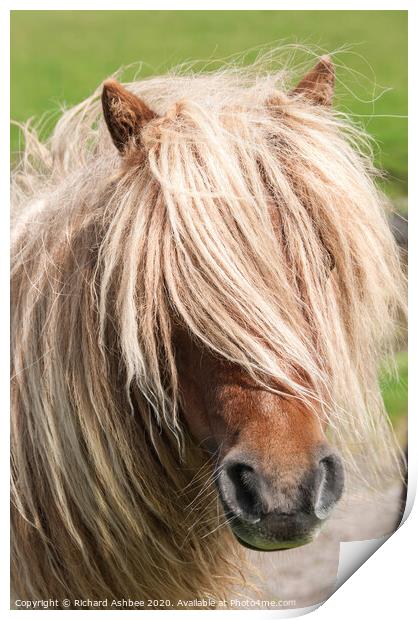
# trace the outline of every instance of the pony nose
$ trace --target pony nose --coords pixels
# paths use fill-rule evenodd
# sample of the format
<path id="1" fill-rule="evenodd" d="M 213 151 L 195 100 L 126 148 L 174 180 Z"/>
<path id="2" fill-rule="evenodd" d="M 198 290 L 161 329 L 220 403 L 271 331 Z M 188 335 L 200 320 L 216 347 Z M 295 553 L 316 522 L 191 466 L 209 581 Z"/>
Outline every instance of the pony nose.
<path id="1" fill-rule="evenodd" d="M 242 460 L 232 460 L 224 463 L 218 478 L 218 485 L 223 502 L 229 512 L 247 522 L 254 523 L 258 521 L 263 513 L 267 512 L 268 490 L 263 479 L 252 465 Z"/>
<path id="2" fill-rule="evenodd" d="M 279 471 L 275 483 L 269 483 L 267 479 L 253 463 L 244 458 L 226 459 L 222 465 L 218 479 L 218 486 L 222 500 L 230 516 L 238 517 L 249 524 L 256 523 L 271 515 L 295 515 L 304 514 L 313 521 L 324 520 L 329 514 L 342 495 L 344 484 L 344 473 L 341 459 L 336 454 L 330 453 L 318 461 L 315 467 L 301 477 L 300 482 L 290 489 L 287 487 L 281 488 Z"/>
<path id="3" fill-rule="evenodd" d="M 344 486 L 344 470 L 342 462 L 339 456 L 331 453 L 327 456 L 322 458 L 319 462 L 316 474 L 316 483 L 314 493 L 314 512 L 317 518 L 322 520 L 326 518 L 341 497 Z"/>

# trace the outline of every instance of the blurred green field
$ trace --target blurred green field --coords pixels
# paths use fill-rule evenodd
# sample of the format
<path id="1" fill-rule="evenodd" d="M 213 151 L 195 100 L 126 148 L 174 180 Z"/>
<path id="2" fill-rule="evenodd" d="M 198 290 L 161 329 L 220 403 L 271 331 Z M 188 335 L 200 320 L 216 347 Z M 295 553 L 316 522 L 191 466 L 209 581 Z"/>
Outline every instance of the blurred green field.
<path id="1" fill-rule="evenodd" d="M 349 45 L 352 50 L 339 53 L 336 60 L 341 66 L 338 71 L 337 106 L 358 116 L 378 142 L 377 161 L 389 174 L 388 191 L 393 195 L 407 194 L 407 122 L 405 118 L 407 111 L 407 11 L 13 11 L 11 17 L 11 102 L 12 118 L 21 121 L 56 109 L 59 103 L 73 104 L 85 97 L 104 79 L 121 66 L 140 61 L 144 62 L 140 75 L 145 76 L 158 73 L 187 60 L 217 60 L 261 45 L 276 44 L 281 41 L 317 46 L 324 51 L 333 51 Z M 18 133 L 12 130 L 12 151 L 18 149 Z M 391 89 L 372 104 L 372 99 L 382 93 L 382 87 Z M 248 54 L 246 60 L 250 61 L 256 56 L 255 52 Z"/>
<path id="2" fill-rule="evenodd" d="M 382 373 L 380 384 L 385 406 L 392 421 L 395 425 L 403 419 L 407 415 L 408 391 L 408 356 L 406 351 L 400 351 L 396 357 L 398 378 L 386 372 Z"/>
<path id="3" fill-rule="evenodd" d="M 71 105 L 88 96 L 98 84 L 122 66 L 143 61 L 139 76 L 161 73 L 182 62 L 193 60 L 212 61 L 212 67 L 229 56 L 261 46 L 283 43 L 299 43 L 315 47 L 319 53 L 341 50 L 335 57 L 338 68 L 336 105 L 342 110 L 351 112 L 376 140 L 376 162 L 387 174 L 386 191 L 401 203 L 407 191 L 407 11 L 13 11 L 11 15 L 11 115 L 14 120 L 22 121 L 58 110 L 60 104 Z M 383 375 L 382 390 L 386 406 L 395 424 L 405 417 L 407 406 L 407 359 L 405 351 L 398 356 L 400 382 Z M 18 132 L 12 127 L 12 152 L 19 149 Z M 246 54 L 245 61 L 250 62 L 257 54 L 257 49 Z M 51 130 L 53 115 L 44 124 L 46 132 Z M 126 74 L 129 79 L 139 69 L 137 65 Z"/>

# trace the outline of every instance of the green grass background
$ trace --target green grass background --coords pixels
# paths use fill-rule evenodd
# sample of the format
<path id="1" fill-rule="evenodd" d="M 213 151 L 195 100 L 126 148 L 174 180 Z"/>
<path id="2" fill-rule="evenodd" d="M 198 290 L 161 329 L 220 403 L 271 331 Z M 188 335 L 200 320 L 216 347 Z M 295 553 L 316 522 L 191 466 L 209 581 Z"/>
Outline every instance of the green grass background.
<path id="1" fill-rule="evenodd" d="M 406 194 L 407 172 L 407 68 L 407 11 L 12 11 L 11 18 L 11 102 L 12 118 L 21 121 L 57 108 L 59 103 L 73 104 L 90 94 L 97 85 L 121 66 L 140 61 L 144 63 L 141 72 L 143 76 L 162 72 L 172 66 L 187 60 L 206 59 L 216 60 L 259 46 L 283 41 L 317 46 L 326 53 L 351 45 L 351 50 L 339 53 L 336 60 L 340 66 L 338 72 L 337 105 L 357 115 L 378 142 L 377 160 L 389 175 L 388 190 L 392 195 Z M 18 133 L 12 130 L 12 150 L 18 149 Z M 371 100 L 385 88 L 391 89 L 372 104 Z M 255 57 L 255 52 L 247 55 L 248 62 Z"/>
<path id="2" fill-rule="evenodd" d="M 11 15 L 11 113 L 14 120 L 23 121 L 32 116 L 38 118 L 46 112 L 57 110 L 60 104 L 71 105 L 88 96 L 99 83 L 122 66 L 143 61 L 140 77 L 163 72 L 176 64 L 191 60 L 213 60 L 213 65 L 231 55 L 261 46 L 284 43 L 300 43 L 317 48 L 321 53 L 341 50 L 335 58 L 338 65 L 336 104 L 340 109 L 351 112 L 376 140 L 376 162 L 387 174 L 386 191 L 398 200 L 407 193 L 407 11 L 13 11 Z M 400 352 L 399 359 L 400 382 L 382 376 L 382 389 L 387 408 L 395 423 L 406 414 L 407 392 L 407 358 L 405 352 Z M 12 128 L 12 151 L 18 151 L 19 145 L 17 129 Z M 258 54 L 255 50 L 245 57 L 249 63 Z M 46 132 L 52 129 L 51 118 L 45 125 Z"/>
<path id="3" fill-rule="evenodd" d="M 386 372 L 382 373 L 380 384 L 386 408 L 389 413 L 394 424 L 401 423 L 403 418 L 407 417 L 408 389 L 408 356 L 406 351 L 400 351 L 397 355 L 396 362 L 397 360 L 398 377 L 395 377 L 391 374 Z"/>

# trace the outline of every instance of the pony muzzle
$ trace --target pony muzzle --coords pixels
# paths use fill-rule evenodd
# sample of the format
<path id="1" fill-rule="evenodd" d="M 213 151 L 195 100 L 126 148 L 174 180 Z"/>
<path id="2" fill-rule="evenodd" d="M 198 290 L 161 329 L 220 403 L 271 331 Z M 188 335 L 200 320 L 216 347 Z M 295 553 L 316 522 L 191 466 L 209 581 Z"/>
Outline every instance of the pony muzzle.
<path id="1" fill-rule="evenodd" d="M 233 458 L 226 457 L 221 465 L 217 479 L 218 490 L 227 520 L 234 534 L 240 543 L 251 549 L 262 551 L 271 551 L 288 549 L 309 543 L 316 537 L 325 521 L 342 495 L 344 486 L 344 471 L 340 457 L 334 453 L 322 451 L 314 466 L 295 477 L 296 481 L 289 484 L 289 476 L 281 476 L 280 472 L 274 477 L 265 474 L 262 467 L 246 455 L 234 454 Z"/>

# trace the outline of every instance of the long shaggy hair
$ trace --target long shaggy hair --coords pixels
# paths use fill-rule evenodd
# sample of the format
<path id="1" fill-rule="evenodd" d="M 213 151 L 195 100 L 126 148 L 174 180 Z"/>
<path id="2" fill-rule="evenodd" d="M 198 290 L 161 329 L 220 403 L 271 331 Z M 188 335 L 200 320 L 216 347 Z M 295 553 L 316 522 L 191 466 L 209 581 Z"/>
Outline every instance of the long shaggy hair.
<path id="1" fill-rule="evenodd" d="M 245 69 L 230 68 L 196 75 L 171 74 L 125 85 L 159 114 L 143 128 L 141 149 L 129 152 L 122 165 L 102 118 L 98 92 L 62 115 L 51 138 L 41 143 L 34 130 L 24 126 L 26 148 L 13 175 L 13 351 L 12 436 L 13 510 L 12 559 L 13 587 L 21 598 L 104 598 L 171 599 L 212 596 L 222 599 L 239 579 L 240 552 L 228 529 L 223 526 L 204 453 L 193 443 L 183 422 L 172 338 L 173 322 L 179 323 L 206 348 L 241 367 L 265 386 L 271 376 L 296 398 L 318 401 L 333 440 L 353 469 L 367 456 L 370 484 L 375 486 L 383 473 L 396 471 L 396 450 L 378 387 L 378 365 L 388 352 L 403 299 L 403 281 L 396 249 L 385 217 L 383 197 L 377 189 L 369 144 L 363 132 L 342 114 L 289 92 L 291 72 L 265 72 L 262 62 Z"/>

